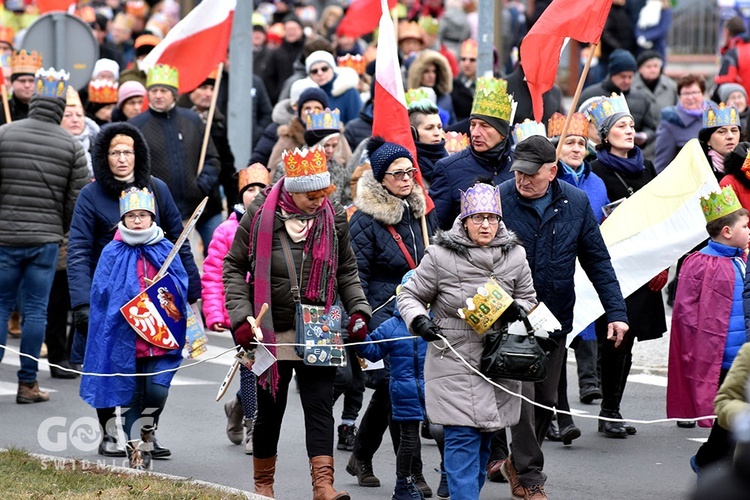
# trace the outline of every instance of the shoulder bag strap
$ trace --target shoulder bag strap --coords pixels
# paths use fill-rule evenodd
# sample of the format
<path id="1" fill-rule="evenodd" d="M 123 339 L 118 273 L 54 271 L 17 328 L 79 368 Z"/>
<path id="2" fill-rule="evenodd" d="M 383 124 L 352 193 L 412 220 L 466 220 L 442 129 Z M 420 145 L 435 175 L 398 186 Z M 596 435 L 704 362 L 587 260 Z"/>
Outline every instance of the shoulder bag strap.
<path id="1" fill-rule="evenodd" d="M 415 269 L 417 266 L 414 260 L 406 247 L 400 234 L 398 234 L 394 227 L 390 225 L 385 226 L 392 236 L 396 242 L 403 254 L 410 268 L 411 269 Z"/>
<path id="2" fill-rule="evenodd" d="M 625 188 L 628 194 L 627 196 L 628 198 L 634 194 L 634 189 L 625 182 L 624 180 L 617 171 L 613 170 L 612 170 L 615 175 L 619 181 Z"/>
<path id="3" fill-rule="evenodd" d="M 289 243 L 288 238 L 284 231 L 279 232 L 279 236 L 290 280 L 293 299 L 296 304 L 301 302 L 300 288 Z"/>

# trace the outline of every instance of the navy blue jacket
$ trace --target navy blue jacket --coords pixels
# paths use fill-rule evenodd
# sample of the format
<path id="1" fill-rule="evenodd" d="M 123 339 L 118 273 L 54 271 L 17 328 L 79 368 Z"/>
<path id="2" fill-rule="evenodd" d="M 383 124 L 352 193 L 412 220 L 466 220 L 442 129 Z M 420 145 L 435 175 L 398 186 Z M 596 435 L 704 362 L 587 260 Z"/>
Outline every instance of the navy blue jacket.
<path id="1" fill-rule="evenodd" d="M 628 322 L 626 308 L 607 248 L 601 235 L 598 224 L 585 192 L 555 178 L 550 185 L 552 200 L 541 219 L 528 200 L 518 194 L 513 179 L 505 182 L 500 185 L 503 217 L 506 227 L 516 233 L 523 243 L 539 301 L 543 301 L 562 325 L 562 330 L 552 335 L 564 335 L 571 332 L 575 300 L 574 277 L 577 257 L 592 283 L 604 307 L 608 322 L 619 321 Z"/>
<path id="2" fill-rule="evenodd" d="M 512 160 L 508 152 L 496 161 L 491 163 L 480 158 L 473 154 L 473 149 L 470 147 L 460 152 L 439 160 L 435 165 L 429 193 L 435 204 L 435 210 L 440 228 L 446 230 L 451 228 L 455 219 L 460 214 L 460 195 L 459 190 L 465 191 L 479 178 L 494 178 L 494 182 L 497 186 L 504 181 L 513 178 L 513 173 L 509 171 Z"/>
<path id="3" fill-rule="evenodd" d="M 382 324 L 366 337 L 366 341 L 400 338 L 409 339 L 405 340 L 356 345 L 357 352 L 369 360 L 374 362 L 389 356 L 391 369 L 390 373 L 389 390 L 392 407 L 392 419 L 398 421 L 422 421 L 426 419 L 425 404 L 424 373 L 424 364 L 428 343 L 420 338 L 410 334 L 406 325 L 396 309 L 394 316 Z"/>
<path id="4" fill-rule="evenodd" d="M 373 100 L 371 99 L 362 107 L 358 117 L 345 124 L 344 136 L 347 140 L 352 150 L 356 149 L 363 140 L 368 139 L 372 136 L 373 110 Z"/>

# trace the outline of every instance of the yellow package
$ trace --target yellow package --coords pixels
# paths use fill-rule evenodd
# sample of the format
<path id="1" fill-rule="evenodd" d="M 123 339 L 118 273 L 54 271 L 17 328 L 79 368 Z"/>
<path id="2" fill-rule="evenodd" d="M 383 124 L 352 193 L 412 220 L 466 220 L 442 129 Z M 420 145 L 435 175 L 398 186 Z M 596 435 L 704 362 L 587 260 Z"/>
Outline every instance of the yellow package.
<path id="1" fill-rule="evenodd" d="M 466 299 L 467 307 L 458 309 L 458 316 L 463 319 L 480 335 L 485 333 L 500 317 L 513 301 L 512 297 L 492 278 L 485 285 L 477 288 L 477 294 L 470 298 Z"/>

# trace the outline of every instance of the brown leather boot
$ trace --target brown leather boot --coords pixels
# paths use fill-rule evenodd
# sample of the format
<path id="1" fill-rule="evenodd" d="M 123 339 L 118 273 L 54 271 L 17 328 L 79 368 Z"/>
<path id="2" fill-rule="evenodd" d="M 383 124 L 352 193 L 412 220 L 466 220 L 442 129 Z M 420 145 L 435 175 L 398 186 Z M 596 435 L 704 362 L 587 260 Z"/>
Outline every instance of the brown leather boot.
<path id="1" fill-rule="evenodd" d="M 334 460 L 332 456 L 317 456 L 310 459 L 310 468 L 312 480 L 313 492 L 313 500 L 350 500 L 350 495 L 346 492 L 338 492 L 333 488 L 334 476 Z"/>
<path id="2" fill-rule="evenodd" d="M 253 457 L 254 481 L 254 492 L 257 494 L 272 498 L 274 498 L 274 493 L 273 488 L 276 460 L 276 456 L 264 459 Z"/>
<path id="3" fill-rule="evenodd" d="M 38 380 L 31 383 L 26 383 L 19 380 L 16 400 L 17 404 L 24 404 L 41 402 L 45 402 L 49 400 L 49 395 L 47 392 L 39 390 Z"/>

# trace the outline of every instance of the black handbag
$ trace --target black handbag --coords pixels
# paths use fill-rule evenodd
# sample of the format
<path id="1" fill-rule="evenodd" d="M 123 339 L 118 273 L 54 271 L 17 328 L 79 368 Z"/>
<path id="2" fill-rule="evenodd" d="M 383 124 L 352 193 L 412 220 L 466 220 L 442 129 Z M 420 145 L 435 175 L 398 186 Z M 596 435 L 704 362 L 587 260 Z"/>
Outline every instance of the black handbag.
<path id="1" fill-rule="evenodd" d="M 523 321 L 527 331 L 527 335 L 508 334 L 508 325 L 504 323 L 499 331 L 491 331 L 486 333 L 484 337 L 480 371 L 489 378 L 502 378 L 521 381 L 539 382 L 546 378 L 546 365 L 548 357 L 545 349 L 541 346 L 527 317 L 524 316 Z"/>

